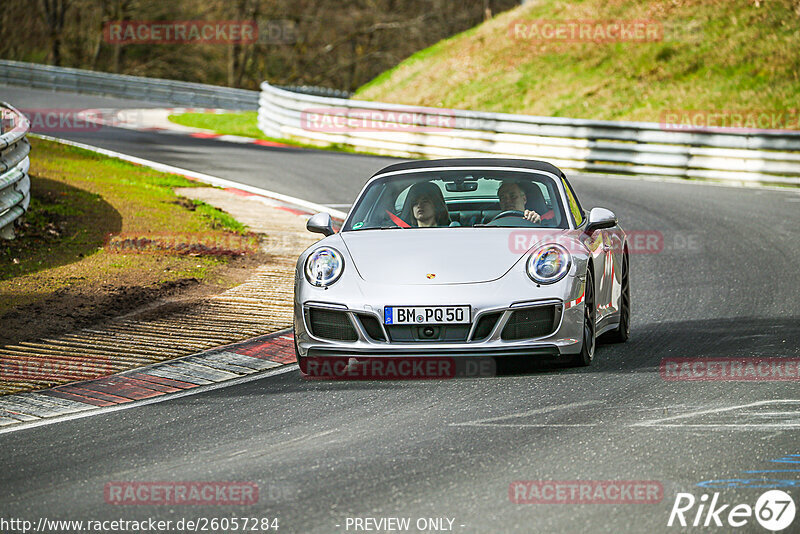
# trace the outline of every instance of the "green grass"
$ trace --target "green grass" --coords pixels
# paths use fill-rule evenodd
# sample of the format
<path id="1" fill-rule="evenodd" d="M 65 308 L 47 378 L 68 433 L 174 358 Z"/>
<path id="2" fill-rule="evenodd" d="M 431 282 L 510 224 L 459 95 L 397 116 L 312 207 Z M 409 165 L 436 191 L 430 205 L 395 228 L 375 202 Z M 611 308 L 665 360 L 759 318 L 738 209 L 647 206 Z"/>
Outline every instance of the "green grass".
<path id="1" fill-rule="evenodd" d="M 212 228 L 217 229 L 226 229 L 242 235 L 247 234 L 248 230 L 246 226 L 239 222 L 230 215 L 200 200 L 192 200 L 196 211 L 198 213 L 209 221 Z"/>
<path id="2" fill-rule="evenodd" d="M 169 253 L 121 253 L 106 246 L 109 235 L 123 234 L 127 236 L 180 235 L 182 239 L 207 243 L 232 233 L 245 234 L 247 229 L 229 215 L 204 203 L 177 197 L 172 188 L 200 185 L 182 177 L 159 172 L 76 148 L 31 138 L 31 205 L 23 219 L 16 240 L 0 243 L 0 313 L 75 286 L 88 287 L 106 285 L 156 287 L 160 284 L 187 278 L 205 279 L 230 260 L 225 255 L 191 256 Z"/>
<path id="3" fill-rule="evenodd" d="M 291 145 L 296 147 L 356 153 L 356 151 L 350 147 L 335 143 L 324 145 L 317 145 L 291 139 L 279 139 L 266 136 L 257 127 L 257 112 L 242 112 L 240 113 L 225 113 L 221 114 L 211 113 L 186 113 L 169 115 L 169 120 L 180 125 L 210 130 L 221 135 L 235 135 Z M 357 153 L 369 153 L 363 151 Z"/>
<path id="4" fill-rule="evenodd" d="M 422 50 L 357 90 L 356 98 L 405 104 L 539 115 L 616 120 L 660 121 L 665 110 L 751 111 L 797 110 L 800 88 L 800 4 L 794 0 L 730 0 L 712 3 L 705 0 L 587 0 L 571 2 L 564 0 L 538 0 L 505 13 L 481 25 Z M 513 22 L 523 20 L 648 20 L 663 25 L 665 37 L 661 41 L 642 43 L 546 42 L 514 38 L 509 31 Z"/>
<path id="5" fill-rule="evenodd" d="M 169 120 L 180 125 L 211 130 L 223 135 L 234 135 L 262 139 L 267 139 L 262 132 L 258 129 L 257 120 L 257 112 L 253 111 L 252 112 L 230 113 L 221 114 L 207 113 L 192 113 L 174 114 L 169 116 Z"/>

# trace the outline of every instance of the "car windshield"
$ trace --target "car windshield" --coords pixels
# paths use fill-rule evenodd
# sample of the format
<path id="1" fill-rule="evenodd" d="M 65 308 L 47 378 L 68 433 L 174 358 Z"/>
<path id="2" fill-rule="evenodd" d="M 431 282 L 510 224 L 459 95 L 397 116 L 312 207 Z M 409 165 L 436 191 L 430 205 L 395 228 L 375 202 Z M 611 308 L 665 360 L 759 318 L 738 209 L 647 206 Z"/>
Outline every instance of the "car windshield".
<path id="1" fill-rule="evenodd" d="M 550 176 L 533 172 L 502 170 L 463 169 L 459 170 L 427 170 L 384 177 L 374 180 L 358 199 L 342 231 L 385 229 L 416 229 L 434 227 L 529 227 L 568 228 L 568 222 L 564 212 L 556 183 Z M 536 216 L 531 217 L 530 212 L 535 212 Z"/>

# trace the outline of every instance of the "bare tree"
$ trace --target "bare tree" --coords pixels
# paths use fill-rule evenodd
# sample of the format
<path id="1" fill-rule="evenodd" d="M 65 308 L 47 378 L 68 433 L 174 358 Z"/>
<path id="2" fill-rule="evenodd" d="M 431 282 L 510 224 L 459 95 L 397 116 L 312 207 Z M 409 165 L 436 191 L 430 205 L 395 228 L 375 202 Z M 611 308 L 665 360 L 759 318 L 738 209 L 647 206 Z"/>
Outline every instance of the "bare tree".
<path id="1" fill-rule="evenodd" d="M 62 37 L 64 29 L 66 14 L 70 6 L 70 0 L 40 0 L 40 6 L 43 13 L 46 26 L 48 30 L 51 42 L 50 53 L 52 64 L 57 66 L 61 66 L 61 51 Z"/>
<path id="2" fill-rule="evenodd" d="M 319 85 L 346 90 L 354 90 L 417 51 L 482 22 L 486 17 L 519 5 L 517 0 L 304 0 L 34 0 L 37 9 L 31 10 L 31 0 L 0 0 L 0 57 L 25 61 L 36 60 L 46 54 L 52 64 L 99 70 L 257 89 L 261 81 L 268 80 L 274 83 Z M 127 20 L 179 21 L 184 20 L 253 20 L 278 26 L 278 21 L 291 21 L 296 39 L 270 42 L 218 44 L 187 43 L 179 44 L 122 44 L 105 41 L 103 31 L 108 22 Z"/>
<path id="3" fill-rule="evenodd" d="M 254 47 L 253 44 L 243 44 L 239 42 L 234 42 L 229 45 L 228 64 L 228 85 L 234 87 L 240 87 L 245 73 L 245 69 L 252 55 Z M 260 0 L 236 0 L 233 4 L 233 19 L 237 21 L 257 21 L 259 17 L 261 5 Z"/>

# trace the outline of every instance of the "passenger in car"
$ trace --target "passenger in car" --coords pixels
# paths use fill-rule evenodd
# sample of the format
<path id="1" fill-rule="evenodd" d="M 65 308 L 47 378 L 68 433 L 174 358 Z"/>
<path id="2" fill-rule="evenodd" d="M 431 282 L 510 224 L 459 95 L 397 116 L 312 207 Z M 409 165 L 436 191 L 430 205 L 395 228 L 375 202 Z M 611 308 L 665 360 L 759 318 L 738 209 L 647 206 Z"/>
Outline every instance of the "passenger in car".
<path id="1" fill-rule="evenodd" d="M 401 217 L 404 221 L 408 221 L 413 226 L 422 227 L 447 226 L 451 223 L 446 205 L 440 188 L 431 182 L 422 182 L 412 186 L 406 198 Z"/>
<path id="2" fill-rule="evenodd" d="M 504 181 L 498 189 L 497 193 L 500 204 L 501 211 L 508 211 L 512 210 L 522 212 L 524 218 L 534 223 L 540 223 L 542 219 L 541 215 L 537 211 L 530 209 L 525 209 L 529 199 L 527 195 L 519 183 L 512 181 Z"/>

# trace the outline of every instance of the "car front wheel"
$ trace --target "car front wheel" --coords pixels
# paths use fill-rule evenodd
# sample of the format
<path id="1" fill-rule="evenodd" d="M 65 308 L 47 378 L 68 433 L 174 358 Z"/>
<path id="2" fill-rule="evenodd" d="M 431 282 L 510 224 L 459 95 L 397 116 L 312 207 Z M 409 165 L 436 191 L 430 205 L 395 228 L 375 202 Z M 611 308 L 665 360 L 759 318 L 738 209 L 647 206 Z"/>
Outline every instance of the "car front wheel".
<path id="1" fill-rule="evenodd" d="M 629 257 L 627 253 L 623 257 L 621 276 L 621 291 L 619 303 L 620 313 L 620 321 L 617 328 L 606 333 L 599 339 L 603 342 L 614 343 L 622 343 L 628 341 L 630 330 L 631 298 L 630 294 Z"/>
<path id="2" fill-rule="evenodd" d="M 594 293 L 594 283 L 591 269 L 587 270 L 584 296 L 583 335 L 581 352 L 575 356 L 575 364 L 579 366 L 589 366 L 593 360 L 596 343 L 596 311 Z"/>

